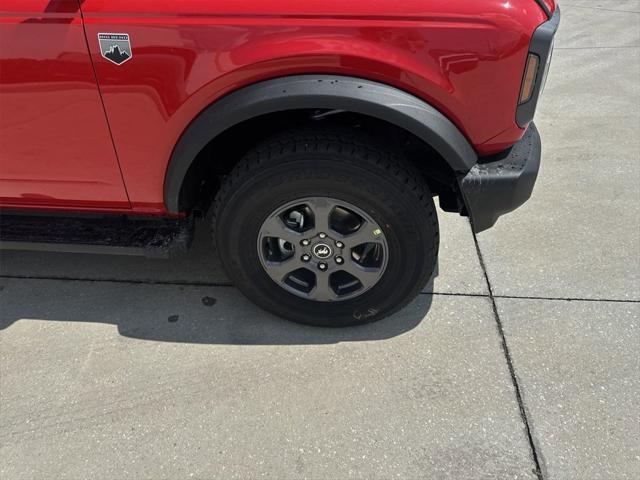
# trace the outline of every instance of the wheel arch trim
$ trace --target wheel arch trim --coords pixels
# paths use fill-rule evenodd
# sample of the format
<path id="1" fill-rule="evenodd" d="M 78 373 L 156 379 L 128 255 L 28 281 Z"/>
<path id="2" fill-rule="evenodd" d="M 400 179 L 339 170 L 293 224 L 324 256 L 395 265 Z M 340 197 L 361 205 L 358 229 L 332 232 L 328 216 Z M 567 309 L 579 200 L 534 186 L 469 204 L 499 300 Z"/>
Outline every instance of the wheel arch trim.
<path id="1" fill-rule="evenodd" d="M 454 171 L 467 173 L 477 161 L 477 154 L 460 130 L 445 116 L 422 99 L 397 88 L 377 82 L 353 77 L 329 75 L 294 75 L 263 81 L 237 90 L 216 101 L 203 110 L 184 131 L 173 150 L 165 176 L 164 187 L 164 203 L 168 212 L 180 213 L 179 201 L 182 184 L 189 168 L 198 154 L 209 142 L 228 129 L 244 121 L 266 114 L 298 109 L 330 109 L 345 110 L 385 120 L 412 133 L 426 142 L 444 158 Z"/>

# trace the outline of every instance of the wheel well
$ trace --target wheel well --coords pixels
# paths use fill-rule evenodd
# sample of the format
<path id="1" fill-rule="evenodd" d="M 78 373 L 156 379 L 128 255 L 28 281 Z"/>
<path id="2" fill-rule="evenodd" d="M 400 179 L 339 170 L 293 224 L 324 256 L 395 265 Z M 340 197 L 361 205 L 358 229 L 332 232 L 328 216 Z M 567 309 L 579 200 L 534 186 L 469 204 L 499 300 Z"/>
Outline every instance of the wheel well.
<path id="1" fill-rule="evenodd" d="M 226 130 L 208 142 L 196 156 L 188 170 L 180 188 L 179 203 L 180 211 L 206 213 L 219 188 L 221 179 L 230 172 L 246 153 L 259 143 L 276 134 L 309 125 L 348 128 L 365 132 L 378 142 L 384 141 L 402 149 L 405 158 L 420 171 L 433 194 L 439 196 L 442 208 L 449 211 L 460 211 L 461 205 L 458 201 L 456 175 L 445 159 L 426 142 L 409 131 L 383 120 L 362 114 L 339 110 L 296 109 L 266 114 L 241 122 Z"/>

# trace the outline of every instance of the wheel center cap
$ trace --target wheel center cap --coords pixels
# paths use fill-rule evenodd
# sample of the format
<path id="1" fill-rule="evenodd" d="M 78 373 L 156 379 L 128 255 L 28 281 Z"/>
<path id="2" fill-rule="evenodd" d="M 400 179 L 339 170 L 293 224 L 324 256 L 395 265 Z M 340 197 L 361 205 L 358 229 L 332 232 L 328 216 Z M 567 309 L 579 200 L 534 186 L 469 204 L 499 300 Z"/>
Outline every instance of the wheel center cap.
<path id="1" fill-rule="evenodd" d="M 333 250 L 328 244 L 324 243 L 319 243 L 314 245 L 312 249 L 314 256 L 320 259 L 327 259 L 333 255 Z"/>

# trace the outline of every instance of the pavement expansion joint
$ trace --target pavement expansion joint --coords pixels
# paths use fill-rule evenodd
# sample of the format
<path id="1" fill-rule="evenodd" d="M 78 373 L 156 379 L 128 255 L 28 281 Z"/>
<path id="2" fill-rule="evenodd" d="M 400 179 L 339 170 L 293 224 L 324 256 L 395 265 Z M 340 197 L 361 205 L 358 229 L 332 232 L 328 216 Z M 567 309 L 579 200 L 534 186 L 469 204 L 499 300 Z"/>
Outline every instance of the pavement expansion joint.
<path id="1" fill-rule="evenodd" d="M 538 452 L 533 437 L 531 425 L 526 410 L 523 398 L 504 331 L 495 300 L 492 287 L 485 265 L 484 259 L 475 233 L 473 233 L 473 238 L 480 265 L 485 278 L 489 294 L 488 296 L 491 301 L 493 313 L 499 335 L 501 339 L 501 345 L 515 392 L 516 398 L 520 413 L 521 418 L 524 425 L 533 461 L 535 465 L 535 470 L 534 472 L 539 480 L 544 480 Z"/>

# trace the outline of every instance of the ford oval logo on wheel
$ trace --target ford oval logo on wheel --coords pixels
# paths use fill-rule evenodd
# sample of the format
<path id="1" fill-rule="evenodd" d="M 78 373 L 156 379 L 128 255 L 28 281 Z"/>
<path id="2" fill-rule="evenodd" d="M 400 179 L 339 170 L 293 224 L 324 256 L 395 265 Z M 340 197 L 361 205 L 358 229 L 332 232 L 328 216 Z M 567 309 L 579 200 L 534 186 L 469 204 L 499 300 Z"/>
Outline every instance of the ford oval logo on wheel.
<path id="1" fill-rule="evenodd" d="M 333 253 L 331 247 L 328 245 L 323 243 L 319 243 L 314 246 L 312 250 L 314 255 L 318 258 L 321 259 L 325 259 L 329 258 L 332 254 Z"/>

